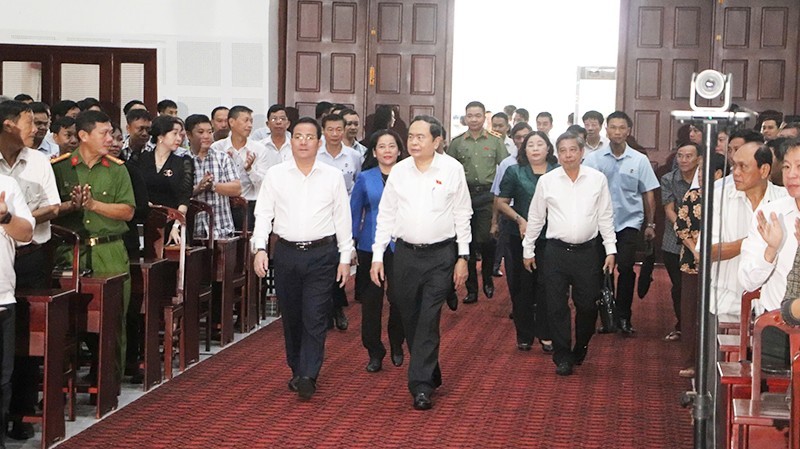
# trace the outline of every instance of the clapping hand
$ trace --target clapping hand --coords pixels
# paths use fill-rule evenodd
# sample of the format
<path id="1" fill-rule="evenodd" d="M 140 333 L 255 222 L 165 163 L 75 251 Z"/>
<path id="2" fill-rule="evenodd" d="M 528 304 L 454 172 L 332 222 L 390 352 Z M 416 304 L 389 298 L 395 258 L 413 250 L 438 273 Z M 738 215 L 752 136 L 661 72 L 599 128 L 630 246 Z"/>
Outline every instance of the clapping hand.
<path id="1" fill-rule="evenodd" d="M 84 191 L 80 185 L 74 185 L 70 194 L 70 199 L 73 209 L 79 209 L 82 207 L 83 199 L 82 191 Z"/>
<path id="2" fill-rule="evenodd" d="M 777 215 L 775 212 L 771 212 L 768 220 L 761 209 L 757 214 L 757 228 L 759 233 L 767 244 L 768 248 L 777 251 L 783 240 L 784 234 L 782 224 L 779 220 Z"/>
<path id="3" fill-rule="evenodd" d="M 91 211 L 93 210 L 95 203 L 92 194 L 91 187 L 88 183 L 82 187 L 81 200 L 81 206 L 85 209 Z"/>
<path id="4" fill-rule="evenodd" d="M 8 208 L 7 204 L 5 200 L 5 191 L 1 192 L 0 193 L 0 216 L 5 216 L 7 212 L 8 214 Z"/>
<path id="5" fill-rule="evenodd" d="M 245 163 L 244 165 L 245 171 L 250 171 L 251 167 L 255 160 L 255 153 L 248 151 L 247 150 Z"/>

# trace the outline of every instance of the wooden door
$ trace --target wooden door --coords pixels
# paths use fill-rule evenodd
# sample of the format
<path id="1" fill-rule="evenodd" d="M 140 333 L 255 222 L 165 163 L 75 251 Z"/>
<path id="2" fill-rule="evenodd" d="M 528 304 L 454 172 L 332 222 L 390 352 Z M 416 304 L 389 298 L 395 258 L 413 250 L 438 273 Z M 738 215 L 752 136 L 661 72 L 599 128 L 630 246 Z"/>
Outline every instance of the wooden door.
<path id="1" fill-rule="evenodd" d="M 447 128 L 450 106 L 450 96 L 452 56 L 453 18 L 454 0 L 405 1 L 371 0 L 369 11 L 368 62 L 369 60 L 366 112 L 373 113 L 379 104 L 393 105 L 399 113 L 399 119 L 407 124 L 416 115 L 424 114 L 438 117 Z"/>
<path id="2" fill-rule="evenodd" d="M 757 111 L 772 109 L 793 115 L 799 106 L 797 101 L 798 51 L 798 29 L 800 25 L 800 14 L 797 0 L 726 0 L 717 5 L 715 13 L 714 38 L 714 69 L 733 75 L 733 102 Z"/>
<path id="3" fill-rule="evenodd" d="M 367 0 L 339 1 L 323 0 L 284 1 L 285 17 L 285 53 L 284 94 L 283 103 L 298 108 L 300 115 L 314 117 L 316 104 L 321 101 L 351 105 L 361 111 L 365 105 L 366 69 Z"/>
<path id="4" fill-rule="evenodd" d="M 644 146 L 654 166 L 664 165 L 672 149 L 679 125 L 670 117 L 670 110 L 688 110 L 691 74 L 711 67 L 712 48 L 713 0 L 623 0 L 621 7 L 620 45 L 617 84 L 617 108 L 626 111 L 634 121 L 633 134 L 639 143 Z"/>

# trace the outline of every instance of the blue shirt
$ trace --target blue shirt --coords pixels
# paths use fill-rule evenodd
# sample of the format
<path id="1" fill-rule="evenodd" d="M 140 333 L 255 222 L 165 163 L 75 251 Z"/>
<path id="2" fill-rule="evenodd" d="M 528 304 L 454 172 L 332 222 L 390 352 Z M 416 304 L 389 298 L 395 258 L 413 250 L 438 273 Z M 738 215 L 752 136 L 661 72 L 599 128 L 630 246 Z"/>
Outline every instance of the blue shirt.
<path id="1" fill-rule="evenodd" d="M 356 248 L 361 251 L 372 252 L 372 247 L 374 243 L 379 206 L 385 184 L 379 166 L 360 173 L 355 182 L 350 200 L 352 219 L 352 234 L 357 244 Z M 393 251 L 393 242 L 390 242 L 390 247 Z"/>
<path id="2" fill-rule="evenodd" d="M 643 199 L 643 194 L 658 188 L 660 184 L 647 157 L 627 145 L 621 157 L 617 158 L 611 151 L 610 145 L 609 145 L 586 156 L 583 164 L 601 171 L 607 178 L 613 206 L 615 230 L 618 232 L 626 228 L 641 229 L 644 220 Z"/>

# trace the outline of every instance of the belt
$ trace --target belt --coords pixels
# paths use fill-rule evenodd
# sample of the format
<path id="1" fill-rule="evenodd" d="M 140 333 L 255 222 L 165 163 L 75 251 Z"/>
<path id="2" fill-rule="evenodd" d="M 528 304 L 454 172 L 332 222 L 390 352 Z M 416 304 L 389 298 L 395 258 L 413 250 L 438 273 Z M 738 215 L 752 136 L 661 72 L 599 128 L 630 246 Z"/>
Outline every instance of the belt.
<path id="1" fill-rule="evenodd" d="M 121 235 L 110 235 L 108 236 L 94 237 L 86 238 L 85 245 L 89 247 L 93 247 L 102 244 L 114 242 L 120 240 L 124 237 Z"/>
<path id="2" fill-rule="evenodd" d="M 42 245 L 32 242 L 30 244 L 16 248 L 16 256 L 22 256 L 30 254 L 35 252 L 41 249 Z"/>
<path id="3" fill-rule="evenodd" d="M 278 242 L 288 247 L 302 251 L 305 251 L 328 244 L 336 241 L 335 235 L 331 235 L 317 240 L 309 241 L 294 242 L 286 240 L 280 237 L 278 238 Z"/>
<path id="4" fill-rule="evenodd" d="M 472 194 L 476 194 L 488 192 L 491 190 L 491 185 L 472 185 L 468 187 L 470 193 Z"/>
<path id="5" fill-rule="evenodd" d="M 583 243 L 577 244 L 568 243 L 557 239 L 548 239 L 547 243 L 558 247 L 563 248 L 570 252 L 573 251 L 588 249 L 592 248 L 596 246 L 596 240 L 594 239 L 588 241 Z"/>
<path id="6" fill-rule="evenodd" d="M 441 248 L 452 244 L 455 242 L 455 238 L 451 238 L 446 240 L 434 243 L 428 244 L 413 244 L 405 241 L 401 239 L 397 239 L 397 243 L 407 248 L 414 250 L 429 250 Z"/>

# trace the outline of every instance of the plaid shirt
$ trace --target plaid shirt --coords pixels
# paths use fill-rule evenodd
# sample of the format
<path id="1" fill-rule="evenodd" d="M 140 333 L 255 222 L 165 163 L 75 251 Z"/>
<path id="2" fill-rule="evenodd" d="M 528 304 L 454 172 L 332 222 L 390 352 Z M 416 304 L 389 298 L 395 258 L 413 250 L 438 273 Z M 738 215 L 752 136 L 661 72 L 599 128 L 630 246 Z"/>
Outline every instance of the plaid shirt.
<path id="1" fill-rule="evenodd" d="M 196 155 L 192 154 L 195 170 L 195 185 L 199 184 L 206 172 L 213 174 L 215 184 L 231 182 L 238 179 L 233 162 L 227 154 L 210 149 L 203 161 Z M 193 198 L 211 205 L 214 215 L 214 239 L 229 237 L 234 231 L 234 225 L 232 217 L 229 198 L 212 191 L 203 191 Z M 206 214 L 201 213 L 196 216 L 194 234 L 199 237 L 208 237 L 208 226 Z"/>

